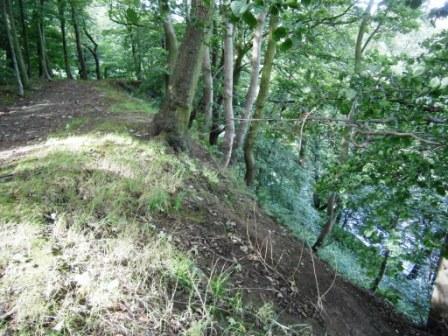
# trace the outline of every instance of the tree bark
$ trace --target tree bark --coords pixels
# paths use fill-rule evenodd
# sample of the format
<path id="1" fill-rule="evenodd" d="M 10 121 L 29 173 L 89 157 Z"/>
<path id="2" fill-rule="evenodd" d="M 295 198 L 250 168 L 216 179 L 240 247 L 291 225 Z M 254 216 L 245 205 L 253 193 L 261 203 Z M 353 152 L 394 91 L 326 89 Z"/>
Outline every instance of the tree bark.
<path id="1" fill-rule="evenodd" d="M 24 89 L 21 77 L 17 59 L 16 54 L 15 47 L 11 30 L 11 22 L 12 18 L 9 15 L 7 0 L 1 0 L 4 20 L 6 33 L 10 48 L 12 61 L 17 83 L 18 89 L 18 94 L 23 97 L 24 93 Z"/>
<path id="2" fill-rule="evenodd" d="M 23 0 L 19 0 L 20 19 L 21 23 L 23 41 L 24 49 L 24 55 L 27 68 L 27 74 L 30 79 L 32 74 L 31 71 L 30 51 L 29 46 L 28 29 L 26 23 L 26 13 L 25 15 Z"/>
<path id="3" fill-rule="evenodd" d="M 257 19 L 257 25 L 254 32 L 251 62 L 251 73 L 249 87 L 246 95 L 244 109 L 242 115 L 242 119 L 239 124 L 234 146 L 234 151 L 240 149 L 245 140 L 251 117 L 252 117 L 253 107 L 257 94 L 259 86 L 259 73 L 260 69 L 261 47 L 266 13 L 261 13 Z"/>
<path id="4" fill-rule="evenodd" d="M 381 282 L 383 278 L 387 267 L 387 263 L 390 255 L 390 251 L 387 249 L 386 249 L 383 260 L 381 264 L 379 272 L 373 282 L 371 286 L 371 290 L 374 292 L 378 289 L 379 285 Z"/>
<path id="5" fill-rule="evenodd" d="M 44 0 L 40 0 L 39 4 L 37 21 L 38 39 L 39 63 L 40 77 L 51 81 L 51 77 L 50 70 L 48 64 L 48 58 L 46 46 L 46 41 L 44 27 Z"/>
<path id="6" fill-rule="evenodd" d="M 134 69 L 136 77 L 139 81 L 143 79 L 142 67 L 142 63 L 140 53 L 140 49 L 138 33 L 137 29 L 130 25 L 127 25 L 127 29 L 129 38 L 131 43 L 131 49 L 132 57 L 134 65 Z"/>
<path id="7" fill-rule="evenodd" d="M 431 306 L 427 326 L 434 334 L 448 334 L 448 232 L 445 236 L 444 242 L 440 252 L 440 258 L 433 290 L 431 301 Z"/>
<path id="8" fill-rule="evenodd" d="M 81 79 L 86 80 L 88 79 L 88 72 L 85 60 L 81 42 L 81 37 L 78 22 L 76 7 L 73 1 L 73 0 L 70 1 L 72 21 L 75 35 L 76 46 L 79 66 L 79 74 Z"/>
<path id="9" fill-rule="evenodd" d="M 232 153 L 234 137 L 235 135 L 234 119 L 233 106 L 233 67 L 234 65 L 233 60 L 234 56 L 233 25 L 228 18 L 225 29 L 224 52 L 224 109 L 226 122 L 226 126 L 224 142 L 224 166 L 226 167 L 229 165 Z"/>
<path id="10" fill-rule="evenodd" d="M 12 9 L 11 0 L 5 0 L 8 13 L 9 21 L 9 33 L 11 38 L 10 42 L 12 42 L 14 46 L 14 51 L 17 64 L 18 68 L 19 68 L 19 72 L 24 89 L 25 88 L 29 87 L 29 80 L 27 68 L 24 61 L 21 47 L 19 42 L 16 28 L 15 21 Z"/>
<path id="11" fill-rule="evenodd" d="M 271 15 L 269 26 L 268 44 L 266 50 L 259 91 L 255 104 L 255 109 L 254 118 L 258 119 L 262 117 L 264 108 L 269 92 L 271 75 L 276 49 L 277 42 L 273 39 L 273 34 L 278 25 L 279 18 L 277 13 Z M 246 170 L 245 177 L 245 181 L 248 186 L 252 185 L 255 179 L 255 168 L 254 147 L 259 126 L 259 122 L 252 122 L 249 129 L 244 145 L 244 154 Z"/>
<path id="12" fill-rule="evenodd" d="M 213 87 L 213 78 L 211 65 L 210 54 L 210 49 L 207 45 L 204 52 L 203 64 L 202 68 L 204 84 L 204 111 L 205 119 L 204 130 L 209 131 L 211 126 L 213 115 L 213 99 L 214 94 Z"/>
<path id="13" fill-rule="evenodd" d="M 168 88 L 171 76 L 174 70 L 178 52 L 178 43 L 175 30 L 173 26 L 172 22 L 170 18 L 170 14 L 169 5 L 167 0 L 160 0 L 159 3 L 160 11 L 163 23 L 164 32 L 165 38 L 165 47 L 167 51 L 168 57 L 168 65 L 167 88 Z M 168 93 L 168 90 L 165 92 Z"/>
<path id="14" fill-rule="evenodd" d="M 314 252 L 317 252 L 320 247 L 322 246 L 330 232 L 331 232 L 333 227 L 336 222 L 337 217 L 337 213 L 338 193 L 332 193 L 328 199 L 327 204 L 327 220 L 316 241 L 312 248 Z"/>
<path id="15" fill-rule="evenodd" d="M 65 12 L 66 4 L 65 0 L 58 0 L 58 10 L 62 42 L 63 52 L 64 63 L 66 74 L 68 79 L 73 79 L 73 78 L 70 67 L 68 55 L 68 51 L 66 37 L 66 29 Z"/>
<path id="16" fill-rule="evenodd" d="M 185 36 L 180 47 L 173 74 L 170 83 L 168 93 L 165 98 L 161 108 L 155 119 L 156 134 L 162 133 L 166 133 L 168 143 L 177 150 L 185 150 L 187 147 L 187 132 L 193 98 L 196 90 L 203 57 L 204 43 L 212 15 L 213 1 L 201 0 L 192 0 L 191 15 L 191 19 L 187 25 Z"/>
<path id="17" fill-rule="evenodd" d="M 93 48 L 87 46 L 87 48 L 90 52 L 94 58 L 95 64 L 96 76 L 97 80 L 102 80 L 100 62 L 98 52 L 98 45 L 91 34 L 89 34 L 89 33 L 85 26 L 84 27 L 84 32 L 93 45 Z"/>
<path id="18" fill-rule="evenodd" d="M 363 45 L 364 36 L 366 32 L 368 23 L 370 19 L 370 16 L 374 1 L 375 0 L 369 0 L 369 2 L 365 11 L 362 18 L 358 32 L 356 44 L 355 49 L 355 73 L 359 73 L 361 70 L 361 65 L 363 50 L 364 50 Z"/>

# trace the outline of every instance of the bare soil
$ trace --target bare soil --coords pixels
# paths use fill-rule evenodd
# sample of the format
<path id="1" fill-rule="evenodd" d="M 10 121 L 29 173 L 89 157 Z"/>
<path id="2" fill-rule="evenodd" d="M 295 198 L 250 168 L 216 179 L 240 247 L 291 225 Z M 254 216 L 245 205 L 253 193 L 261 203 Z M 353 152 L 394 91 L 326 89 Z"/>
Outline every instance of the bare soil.
<path id="1" fill-rule="evenodd" d="M 243 289 L 247 303 L 260 304 L 273 301 L 280 312 L 281 321 L 286 324 L 299 322 L 312 324 L 314 335 L 355 336 L 386 336 L 391 335 L 422 336 L 430 334 L 412 325 L 388 304 L 372 294 L 349 283 L 322 261 L 288 231 L 263 212 L 249 194 L 235 190 L 235 184 L 220 172 L 221 183 L 217 185 L 203 185 L 195 180 L 189 181 L 190 196 L 184 201 L 182 215 L 161 215 L 157 218 L 160 228 L 170 233 L 180 249 L 192 252 L 196 255 L 196 261 L 205 272 L 210 271 L 213 267 L 230 271 L 234 288 Z M 95 89 L 95 82 L 56 81 L 44 84 L 27 98 L 15 100 L 14 104 L 2 104 L 0 91 L 0 150 L 10 149 L 19 150 L 21 145 L 42 141 L 51 133 L 64 127 L 71 118 L 85 115 L 93 121 L 119 117 L 107 113 L 108 102 L 105 96 Z M 198 145 L 194 145 L 191 153 L 204 164 L 219 172 L 219 165 Z M 147 120 L 140 118 L 141 129 L 148 128 Z"/>

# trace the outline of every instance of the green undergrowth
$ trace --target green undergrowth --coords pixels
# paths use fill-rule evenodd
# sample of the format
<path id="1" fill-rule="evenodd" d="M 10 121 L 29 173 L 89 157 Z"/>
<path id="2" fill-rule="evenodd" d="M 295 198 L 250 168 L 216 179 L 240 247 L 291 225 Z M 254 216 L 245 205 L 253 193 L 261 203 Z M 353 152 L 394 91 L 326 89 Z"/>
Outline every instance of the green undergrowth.
<path id="1" fill-rule="evenodd" d="M 312 246 L 316 240 L 325 221 L 325 211 L 319 212 L 314 208 L 313 203 L 314 176 L 312 175 L 313 167 L 300 165 L 293 148 L 279 141 L 259 139 L 256 145 L 257 169 L 257 180 L 253 190 L 261 206 L 280 223 L 288 228 L 308 246 Z M 342 277 L 361 288 L 369 289 L 379 271 L 383 258 L 375 247 L 366 245 L 353 234 L 337 225 L 318 253 L 319 257 L 330 265 Z M 408 280 L 403 276 L 388 277 L 386 272 L 385 278 L 376 294 L 390 303 L 410 320 L 417 324 L 424 324 L 427 319 L 429 299 L 428 290 L 424 285 Z M 244 175 L 244 166 L 240 165 L 235 169 L 241 181 Z"/>
<path id="2" fill-rule="evenodd" d="M 107 81 L 103 81 L 97 87 L 106 97 L 110 104 L 107 111 L 114 113 L 137 113 L 149 115 L 154 115 L 157 111 L 157 106 L 149 101 L 134 96 L 114 86 L 113 83 Z"/>
<path id="3" fill-rule="evenodd" d="M 190 195 L 188 181 L 199 181 L 198 185 L 215 186 L 220 183 L 220 175 L 186 155 L 174 155 L 159 141 L 137 141 L 129 135 L 96 133 L 85 135 L 59 137 L 29 148 L 26 155 L 4 164 L 0 169 L 0 295 L 0 333 L 19 335 L 144 335 L 148 330 L 158 335 L 277 335 L 284 327 L 276 322 L 277 314 L 275 307 L 268 302 L 261 306 L 249 306 L 242 301 L 243 293 L 229 281 L 232 270 L 212 270 L 205 274 L 195 262 L 193 252 L 179 250 L 171 236 L 158 228 L 159 218 L 184 218 L 184 203 Z M 289 335 L 309 335 L 310 329 L 305 326 Z"/>

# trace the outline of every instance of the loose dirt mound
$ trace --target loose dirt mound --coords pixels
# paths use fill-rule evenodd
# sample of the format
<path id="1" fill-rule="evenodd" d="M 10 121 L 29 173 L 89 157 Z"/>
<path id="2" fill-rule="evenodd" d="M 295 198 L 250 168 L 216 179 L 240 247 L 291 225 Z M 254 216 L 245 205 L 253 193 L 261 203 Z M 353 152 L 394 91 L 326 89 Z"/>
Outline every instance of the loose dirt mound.
<path id="1" fill-rule="evenodd" d="M 198 263 L 205 273 L 213 269 L 222 269 L 230 272 L 233 286 L 244 290 L 246 302 L 261 303 L 272 300 L 281 312 L 281 321 L 287 324 L 301 322 L 312 324 L 315 335 L 348 335 L 371 336 L 394 335 L 430 335 L 409 324 L 404 318 L 393 311 L 392 307 L 365 291 L 346 282 L 327 265 L 321 261 L 286 229 L 267 216 L 250 196 L 242 190 L 238 191 L 234 182 L 227 178 L 224 171 L 218 174 L 220 182 L 215 184 L 194 180 L 188 182 L 191 196 L 185 199 L 180 215 L 158 215 L 157 220 L 159 228 L 171 234 L 178 247 L 195 253 Z M 108 116 L 106 111 L 107 101 L 99 92 L 93 89 L 94 83 L 59 81 L 47 84 L 29 98 L 0 111 L 0 149 L 17 148 L 21 144 L 38 141 L 59 128 L 64 127 L 69 119 L 79 116 L 89 116 L 100 119 Z M 198 146 L 193 149 L 193 155 L 215 171 L 219 171 L 218 165 Z"/>

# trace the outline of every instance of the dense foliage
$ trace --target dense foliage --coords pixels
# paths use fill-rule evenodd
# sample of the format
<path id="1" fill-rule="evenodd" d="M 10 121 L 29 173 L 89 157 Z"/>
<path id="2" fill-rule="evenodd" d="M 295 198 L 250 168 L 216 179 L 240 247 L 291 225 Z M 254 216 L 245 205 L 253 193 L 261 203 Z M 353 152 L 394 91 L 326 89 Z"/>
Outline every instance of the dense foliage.
<path id="1" fill-rule="evenodd" d="M 403 0 L 328 0 L 216 1 L 70 0 L 1 0 L 0 57 L 0 83 L 17 84 L 19 94 L 26 94 L 34 78 L 131 79 L 130 90 L 137 86 L 140 94 L 161 102 L 161 111 L 156 119 L 159 132 L 168 132 L 167 141 L 177 150 L 187 150 L 191 134 L 217 148 L 214 152 L 243 175 L 265 207 L 346 277 L 364 287 L 377 292 L 418 323 L 426 323 L 433 286 L 448 240 L 447 211 L 448 129 L 448 32 L 435 27 L 446 14 L 446 8 L 428 7 L 432 2 Z M 415 52 L 410 52 L 396 40 L 410 37 Z M 257 55 L 256 35 L 260 44 Z"/>

